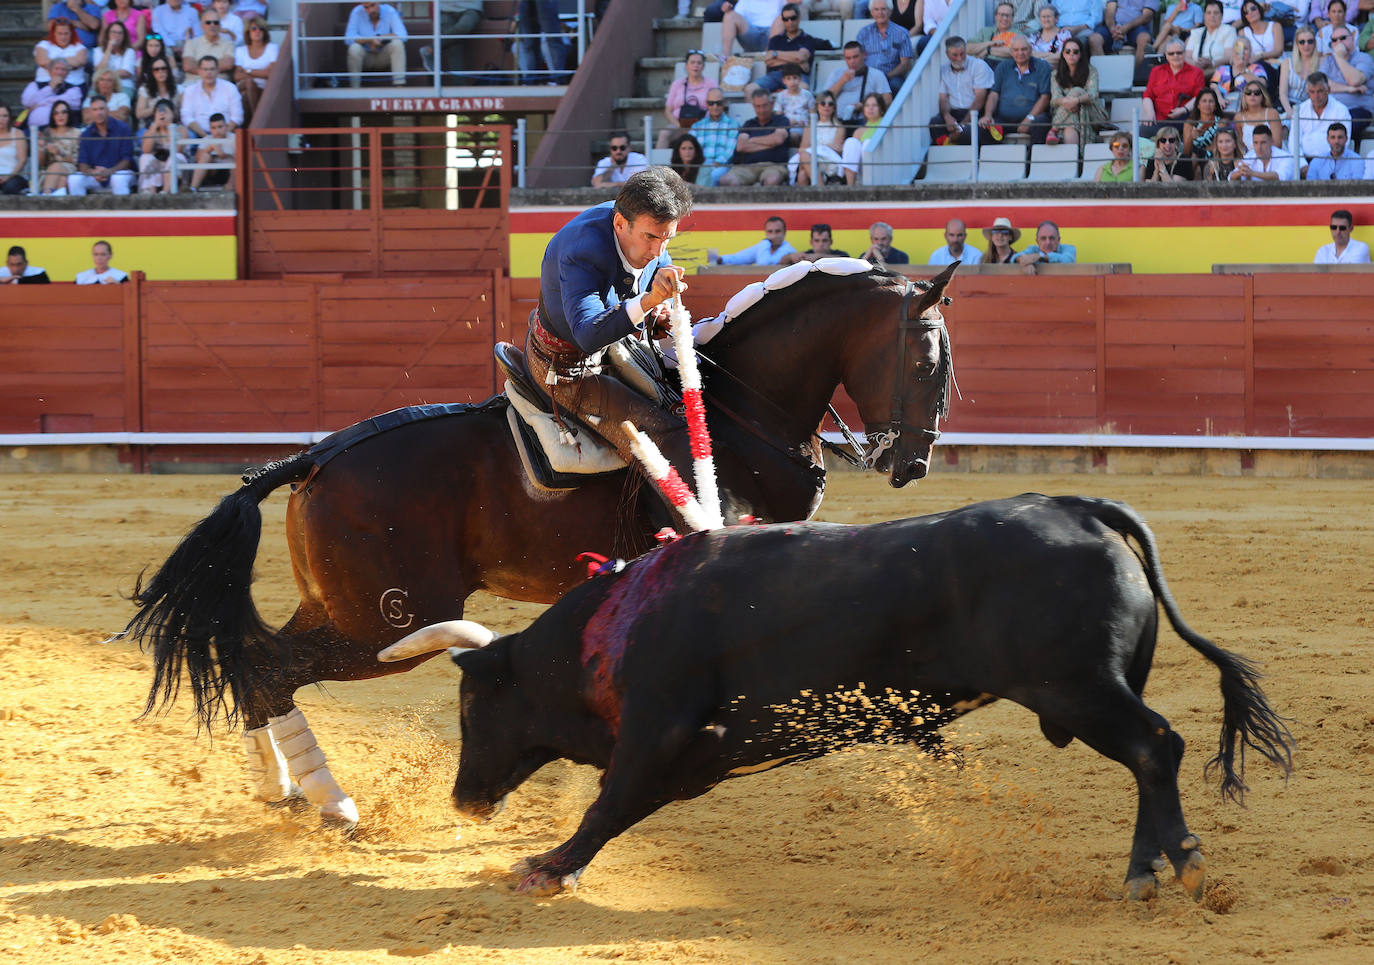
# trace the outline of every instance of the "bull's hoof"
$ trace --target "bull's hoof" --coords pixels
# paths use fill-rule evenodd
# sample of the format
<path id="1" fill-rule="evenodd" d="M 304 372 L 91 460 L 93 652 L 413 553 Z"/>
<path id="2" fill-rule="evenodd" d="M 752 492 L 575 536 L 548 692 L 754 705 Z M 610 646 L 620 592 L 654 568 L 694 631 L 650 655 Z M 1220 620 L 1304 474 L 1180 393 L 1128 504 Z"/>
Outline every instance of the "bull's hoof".
<path id="1" fill-rule="evenodd" d="M 563 877 L 543 871 L 536 871 L 527 875 L 516 889 L 518 893 L 528 895 L 532 897 L 543 897 L 555 895 L 563 890 Z"/>
<path id="2" fill-rule="evenodd" d="M 1199 851 L 1192 850 L 1177 872 L 1179 880 L 1185 889 L 1195 901 L 1200 901 L 1203 896 L 1205 881 L 1205 859 Z"/>
<path id="3" fill-rule="evenodd" d="M 1158 893 L 1158 882 L 1154 874 L 1145 874 L 1126 879 L 1124 890 L 1124 898 L 1129 901 L 1148 901 L 1154 899 Z"/>
<path id="4" fill-rule="evenodd" d="M 536 857 L 527 857 L 515 862 L 510 868 L 510 872 L 515 875 L 522 876 L 528 875 L 536 871 L 539 866 L 540 858 Z"/>

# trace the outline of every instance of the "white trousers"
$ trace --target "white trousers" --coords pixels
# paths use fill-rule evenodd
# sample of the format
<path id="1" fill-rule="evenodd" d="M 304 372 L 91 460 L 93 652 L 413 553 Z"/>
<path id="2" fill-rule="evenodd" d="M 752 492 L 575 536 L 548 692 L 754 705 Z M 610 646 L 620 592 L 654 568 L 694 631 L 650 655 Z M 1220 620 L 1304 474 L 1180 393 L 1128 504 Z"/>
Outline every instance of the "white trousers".
<path id="1" fill-rule="evenodd" d="M 129 195 L 134 182 L 135 172 L 128 170 L 121 170 L 113 173 L 104 185 L 92 176 L 79 173 L 70 174 L 68 181 L 68 194 L 75 196 L 84 196 L 91 192 L 111 191 L 116 195 Z"/>
<path id="2" fill-rule="evenodd" d="M 843 170 L 853 171 L 857 176 L 861 166 L 863 143 L 854 137 L 847 137 L 843 143 L 841 152 L 837 152 L 828 145 L 820 145 L 815 150 L 820 163 L 820 172 L 822 177 Z M 791 182 L 795 183 L 800 160 L 800 151 L 789 159 L 788 165 Z M 809 168 L 809 157 L 807 163 Z"/>

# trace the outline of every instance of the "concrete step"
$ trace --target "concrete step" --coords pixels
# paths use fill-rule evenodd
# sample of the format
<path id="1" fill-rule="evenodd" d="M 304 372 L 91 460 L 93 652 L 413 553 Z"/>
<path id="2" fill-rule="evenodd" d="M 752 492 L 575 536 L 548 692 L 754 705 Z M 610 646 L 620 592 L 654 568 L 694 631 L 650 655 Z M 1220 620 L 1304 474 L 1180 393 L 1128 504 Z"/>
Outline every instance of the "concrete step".
<path id="1" fill-rule="evenodd" d="M 701 35 L 703 19 L 699 17 L 675 18 L 655 19 L 654 24 L 658 56 L 682 59 L 690 49 L 695 49 L 701 47 Z"/>
<path id="2" fill-rule="evenodd" d="M 31 0 L 9 0 L 0 4 L 0 28 L 27 30 L 35 43 L 45 32 L 45 6 Z"/>

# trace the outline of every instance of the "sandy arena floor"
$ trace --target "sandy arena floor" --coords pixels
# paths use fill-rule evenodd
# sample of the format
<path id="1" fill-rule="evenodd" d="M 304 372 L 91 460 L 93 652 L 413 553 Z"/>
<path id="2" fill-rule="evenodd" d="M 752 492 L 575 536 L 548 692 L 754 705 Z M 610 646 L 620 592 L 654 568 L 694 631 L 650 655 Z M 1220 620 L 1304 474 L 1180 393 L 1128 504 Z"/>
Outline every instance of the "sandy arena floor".
<path id="1" fill-rule="evenodd" d="M 895 962 L 1368 963 L 1374 960 L 1374 675 L 1370 675 L 1374 577 L 1368 554 L 1374 529 L 1368 482 L 1170 477 L 944 475 L 896 492 L 876 478 L 836 475 L 822 517 L 867 522 L 1031 490 L 1112 496 L 1132 502 L 1156 528 L 1171 586 L 1193 627 L 1264 665 L 1268 696 L 1291 723 L 1299 745 L 1292 781 L 1255 762 L 1248 810 L 1221 803 L 1200 772 L 1218 733 L 1221 703 L 1215 669 L 1165 629 L 1146 698 L 1190 743 L 1181 776 L 1184 810 L 1208 857 L 1209 892 L 1197 905 L 1172 883 L 1147 905 L 1117 901 L 1135 813 L 1130 774 L 1077 743 L 1056 751 L 1027 712 L 1005 702 L 968 716 L 950 737 L 967 752 L 961 772 L 906 751 L 868 748 L 730 783 L 693 802 L 671 805 L 610 844 L 590 867 L 577 894 L 538 901 L 514 894 L 507 866 L 570 835 L 595 788 L 594 772 L 559 762 L 538 773 L 488 826 L 460 826 L 448 805 L 458 739 L 455 668 L 440 658 L 403 677 L 303 691 L 299 700 L 365 823 L 352 841 L 318 829 L 312 814 L 268 809 L 250 799 L 237 735 L 198 738 L 184 706 L 162 719 L 139 721 L 151 663 L 129 645 L 99 643 L 131 615 L 125 595 L 141 567 L 160 564 L 178 537 L 238 481 L 230 477 L 0 476 L 0 962 L 354 963 L 420 956 L 449 961 Z M 281 623 L 295 604 L 281 528 L 285 496 L 268 500 L 256 596 L 267 617 Z M 503 630 L 523 626 L 539 609 L 481 597 L 468 614 Z"/>

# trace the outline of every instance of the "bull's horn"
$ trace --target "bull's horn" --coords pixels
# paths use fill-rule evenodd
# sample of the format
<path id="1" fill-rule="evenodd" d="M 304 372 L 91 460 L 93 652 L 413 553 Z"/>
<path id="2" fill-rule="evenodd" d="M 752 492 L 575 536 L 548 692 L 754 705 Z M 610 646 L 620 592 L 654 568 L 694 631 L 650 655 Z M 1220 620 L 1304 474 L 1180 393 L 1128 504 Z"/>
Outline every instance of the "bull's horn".
<path id="1" fill-rule="evenodd" d="M 476 649 L 488 645 L 497 636 L 491 630 L 473 621 L 457 620 L 429 625 L 409 635 L 378 653 L 379 662 L 394 662 L 455 647 L 461 649 Z"/>

